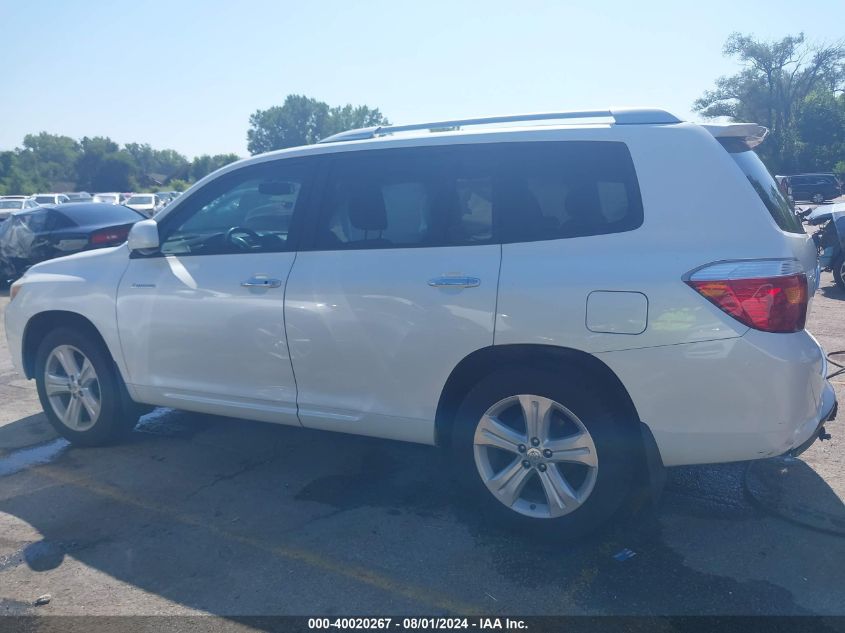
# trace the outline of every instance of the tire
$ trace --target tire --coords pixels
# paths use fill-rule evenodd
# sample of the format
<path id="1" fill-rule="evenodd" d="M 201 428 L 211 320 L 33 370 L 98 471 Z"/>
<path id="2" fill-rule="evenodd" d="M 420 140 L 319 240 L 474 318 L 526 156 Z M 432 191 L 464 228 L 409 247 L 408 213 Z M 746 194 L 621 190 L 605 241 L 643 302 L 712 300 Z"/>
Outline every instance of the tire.
<path id="1" fill-rule="evenodd" d="M 835 282 L 841 290 L 845 291 L 845 252 L 844 252 L 834 259 L 831 265 L 832 270 Z"/>
<path id="2" fill-rule="evenodd" d="M 577 538 L 607 522 L 622 506 L 633 489 L 635 470 L 643 450 L 636 423 L 609 405 L 609 399 L 587 374 L 565 374 L 525 367 L 497 373 L 482 380 L 470 391 L 456 413 L 451 450 L 459 481 L 493 521 L 555 538 Z M 552 410 L 550 430 L 535 448 L 526 430 L 524 409 L 532 410 Z M 499 442 L 495 435 L 506 438 L 518 447 L 506 450 L 486 445 Z M 489 421 L 490 414 L 522 438 L 521 442 Z M 523 484 L 514 504 L 511 484 L 521 477 Z M 559 449 L 568 445 L 579 447 L 568 453 Z M 491 485 L 504 491 L 497 494 L 491 491 Z M 564 503 L 552 503 L 556 494 Z M 569 458 L 583 463 L 566 463 Z M 570 487 L 560 486 L 561 479 Z"/>
<path id="3" fill-rule="evenodd" d="M 35 376 L 39 398 L 49 421 L 58 433 L 77 446 L 99 446 L 113 443 L 133 429 L 138 420 L 137 414 L 125 406 L 121 391 L 122 383 L 112 359 L 99 340 L 88 333 L 66 328 L 58 328 L 45 336 L 36 353 Z"/>

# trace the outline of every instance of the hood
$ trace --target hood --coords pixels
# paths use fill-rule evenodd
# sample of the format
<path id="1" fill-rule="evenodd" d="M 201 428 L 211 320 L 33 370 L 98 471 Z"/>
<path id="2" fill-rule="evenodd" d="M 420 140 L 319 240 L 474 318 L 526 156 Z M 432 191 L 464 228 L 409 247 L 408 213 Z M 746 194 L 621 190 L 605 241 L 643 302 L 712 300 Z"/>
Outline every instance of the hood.
<path id="1" fill-rule="evenodd" d="M 80 260 L 92 260 L 97 259 L 102 260 L 102 266 L 107 267 L 111 265 L 107 260 L 121 257 L 121 251 L 127 252 L 122 258 L 128 260 L 128 246 L 125 243 L 117 246 L 77 252 L 72 254 L 44 261 L 31 266 L 27 271 L 26 275 L 39 273 L 62 274 L 73 274 Z"/>

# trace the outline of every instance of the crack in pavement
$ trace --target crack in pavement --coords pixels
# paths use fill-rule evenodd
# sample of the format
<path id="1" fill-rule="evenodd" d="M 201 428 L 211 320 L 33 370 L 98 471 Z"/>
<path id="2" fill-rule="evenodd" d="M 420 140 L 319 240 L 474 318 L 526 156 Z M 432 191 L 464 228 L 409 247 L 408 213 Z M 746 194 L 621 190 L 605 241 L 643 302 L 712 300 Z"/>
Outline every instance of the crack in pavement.
<path id="1" fill-rule="evenodd" d="M 187 501 L 197 495 L 201 492 L 211 488 L 224 481 L 229 481 L 247 473 L 269 464 L 273 462 L 281 456 L 277 453 L 265 459 L 254 461 L 247 461 L 242 467 L 231 473 L 222 475 L 215 475 L 211 482 L 200 486 L 183 497 L 183 501 Z"/>

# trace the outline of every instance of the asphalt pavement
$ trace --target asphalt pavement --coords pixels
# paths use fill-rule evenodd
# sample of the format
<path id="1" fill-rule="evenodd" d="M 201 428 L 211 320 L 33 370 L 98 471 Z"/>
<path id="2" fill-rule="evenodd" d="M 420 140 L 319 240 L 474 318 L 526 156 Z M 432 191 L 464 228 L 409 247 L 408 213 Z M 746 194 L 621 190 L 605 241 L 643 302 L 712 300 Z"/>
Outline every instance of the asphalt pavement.
<path id="1" fill-rule="evenodd" d="M 14 372 L 0 330 L 0 614 L 46 615 L 215 614 L 226 616 L 289 614 L 517 614 L 772 615 L 845 614 L 845 475 L 841 423 L 831 424 L 832 440 L 816 444 L 799 459 L 722 465 L 670 469 L 667 490 L 658 508 L 618 522 L 604 532 L 577 543 L 540 542 L 482 521 L 452 482 L 446 457 L 429 447 L 165 410 L 153 411 L 122 446 L 91 449 L 72 448 L 54 434 L 40 410 L 33 384 Z M 845 296 L 825 272 L 808 327 L 829 351 L 845 349 Z M 835 382 L 840 402 L 845 403 L 845 376 Z M 50 603 L 35 607 L 35 600 L 47 593 Z M 627 548 L 634 556 L 614 556 Z"/>

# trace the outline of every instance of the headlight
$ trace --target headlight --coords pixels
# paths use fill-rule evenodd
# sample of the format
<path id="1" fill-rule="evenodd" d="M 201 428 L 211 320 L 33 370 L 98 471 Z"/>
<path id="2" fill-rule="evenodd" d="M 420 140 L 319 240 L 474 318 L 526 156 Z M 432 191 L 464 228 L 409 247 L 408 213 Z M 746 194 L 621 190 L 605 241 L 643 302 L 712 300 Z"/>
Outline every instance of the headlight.
<path id="1" fill-rule="evenodd" d="M 9 294 L 9 298 L 10 302 L 15 298 L 22 288 L 22 285 L 19 280 L 11 285 Z"/>

